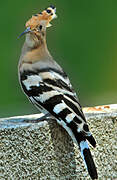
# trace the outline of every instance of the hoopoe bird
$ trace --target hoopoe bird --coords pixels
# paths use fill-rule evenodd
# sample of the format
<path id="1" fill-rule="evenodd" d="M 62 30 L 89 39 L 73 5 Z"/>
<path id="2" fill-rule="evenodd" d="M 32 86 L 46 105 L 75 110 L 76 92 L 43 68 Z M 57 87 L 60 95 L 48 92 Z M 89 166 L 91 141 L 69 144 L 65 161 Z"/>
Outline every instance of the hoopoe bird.
<path id="1" fill-rule="evenodd" d="M 53 58 L 49 52 L 47 47 L 46 40 L 46 29 L 51 26 L 50 21 L 57 17 L 56 13 L 56 9 L 54 6 L 50 6 L 45 10 L 38 14 L 32 16 L 32 17 L 26 24 L 26 30 L 19 36 L 26 35 L 25 42 L 23 46 L 19 62 L 18 70 L 19 72 L 19 78 L 21 86 L 24 92 L 27 96 L 30 101 L 42 112 L 46 115 L 49 114 L 53 116 L 56 120 L 69 134 L 73 140 L 79 147 L 80 151 L 86 167 L 92 179 L 97 179 L 97 172 L 87 141 L 94 147 L 96 146 L 96 142 L 90 131 L 88 126 L 80 104 L 76 94 L 72 87 L 69 79 L 67 75 L 60 66 Z"/>

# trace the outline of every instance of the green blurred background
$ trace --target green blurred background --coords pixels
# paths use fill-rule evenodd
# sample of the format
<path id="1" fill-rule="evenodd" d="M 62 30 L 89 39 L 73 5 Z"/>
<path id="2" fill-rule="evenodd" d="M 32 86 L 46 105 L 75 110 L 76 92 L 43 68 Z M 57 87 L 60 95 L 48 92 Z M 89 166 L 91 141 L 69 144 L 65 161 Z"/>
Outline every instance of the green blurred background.
<path id="1" fill-rule="evenodd" d="M 18 1 L 14 0 L 9 0 L 0 2 L 0 15 L 1 19 L 0 24 L 0 49 L 1 47 L 0 57 L 0 117 L 36 113 L 38 112 L 28 101 L 22 92 L 19 85 L 17 73 L 17 66 L 20 53 L 24 41 L 24 37 L 17 39 L 18 35 L 25 29 L 24 24 L 31 16 L 31 15 L 39 12 L 51 4 L 55 5 L 57 8 L 57 12 L 58 18 L 52 22 L 53 26 L 48 28 L 47 37 L 48 47 L 51 53 L 54 57 L 64 68 L 71 78 L 72 83 L 79 95 L 81 104 L 84 106 L 92 106 L 104 104 L 117 103 L 117 32 L 117 1 L 111 0 L 82 0 L 73 1 L 63 0 L 47 0 L 22 0 Z"/>

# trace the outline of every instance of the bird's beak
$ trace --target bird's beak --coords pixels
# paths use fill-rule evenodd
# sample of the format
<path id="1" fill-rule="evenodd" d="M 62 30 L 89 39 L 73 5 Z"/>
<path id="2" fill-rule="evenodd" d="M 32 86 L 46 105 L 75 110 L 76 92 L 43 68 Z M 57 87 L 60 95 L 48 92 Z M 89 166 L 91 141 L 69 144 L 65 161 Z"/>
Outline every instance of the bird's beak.
<path id="1" fill-rule="evenodd" d="M 21 33 L 18 37 L 19 38 L 23 35 L 29 32 L 31 32 L 31 30 L 29 26 L 25 31 Z"/>

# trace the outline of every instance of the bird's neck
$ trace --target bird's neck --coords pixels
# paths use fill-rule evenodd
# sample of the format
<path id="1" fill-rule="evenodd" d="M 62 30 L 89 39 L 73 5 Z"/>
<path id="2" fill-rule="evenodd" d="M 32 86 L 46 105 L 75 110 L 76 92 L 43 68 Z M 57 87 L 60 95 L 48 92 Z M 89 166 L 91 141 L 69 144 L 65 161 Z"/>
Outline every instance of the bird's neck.
<path id="1" fill-rule="evenodd" d="M 35 37 L 31 37 L 28 33 L 26 36 L 26 39 L 23 47 L 22 52 L 20 59 L 20 63 L 27 63 L 32 64 L 38 61 L 45 60 L 48 58 L 51 58 L 51 56 L 48 50 L 46 42 L 46 37 L 43 38 L 43 39 Z"/>

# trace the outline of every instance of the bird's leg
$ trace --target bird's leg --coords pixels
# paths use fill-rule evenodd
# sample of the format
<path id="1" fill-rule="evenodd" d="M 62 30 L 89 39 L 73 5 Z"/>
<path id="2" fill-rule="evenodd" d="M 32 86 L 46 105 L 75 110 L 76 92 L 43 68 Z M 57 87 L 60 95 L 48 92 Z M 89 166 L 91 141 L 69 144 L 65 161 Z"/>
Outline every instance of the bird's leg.
<path id="1" fill-rule="evenodd" d="M 49 113 L 46 114 L 40 118 L 35 121 L 39 121 L 37 122 L 43 121 L 52 119 L 56 119 Z"/>

